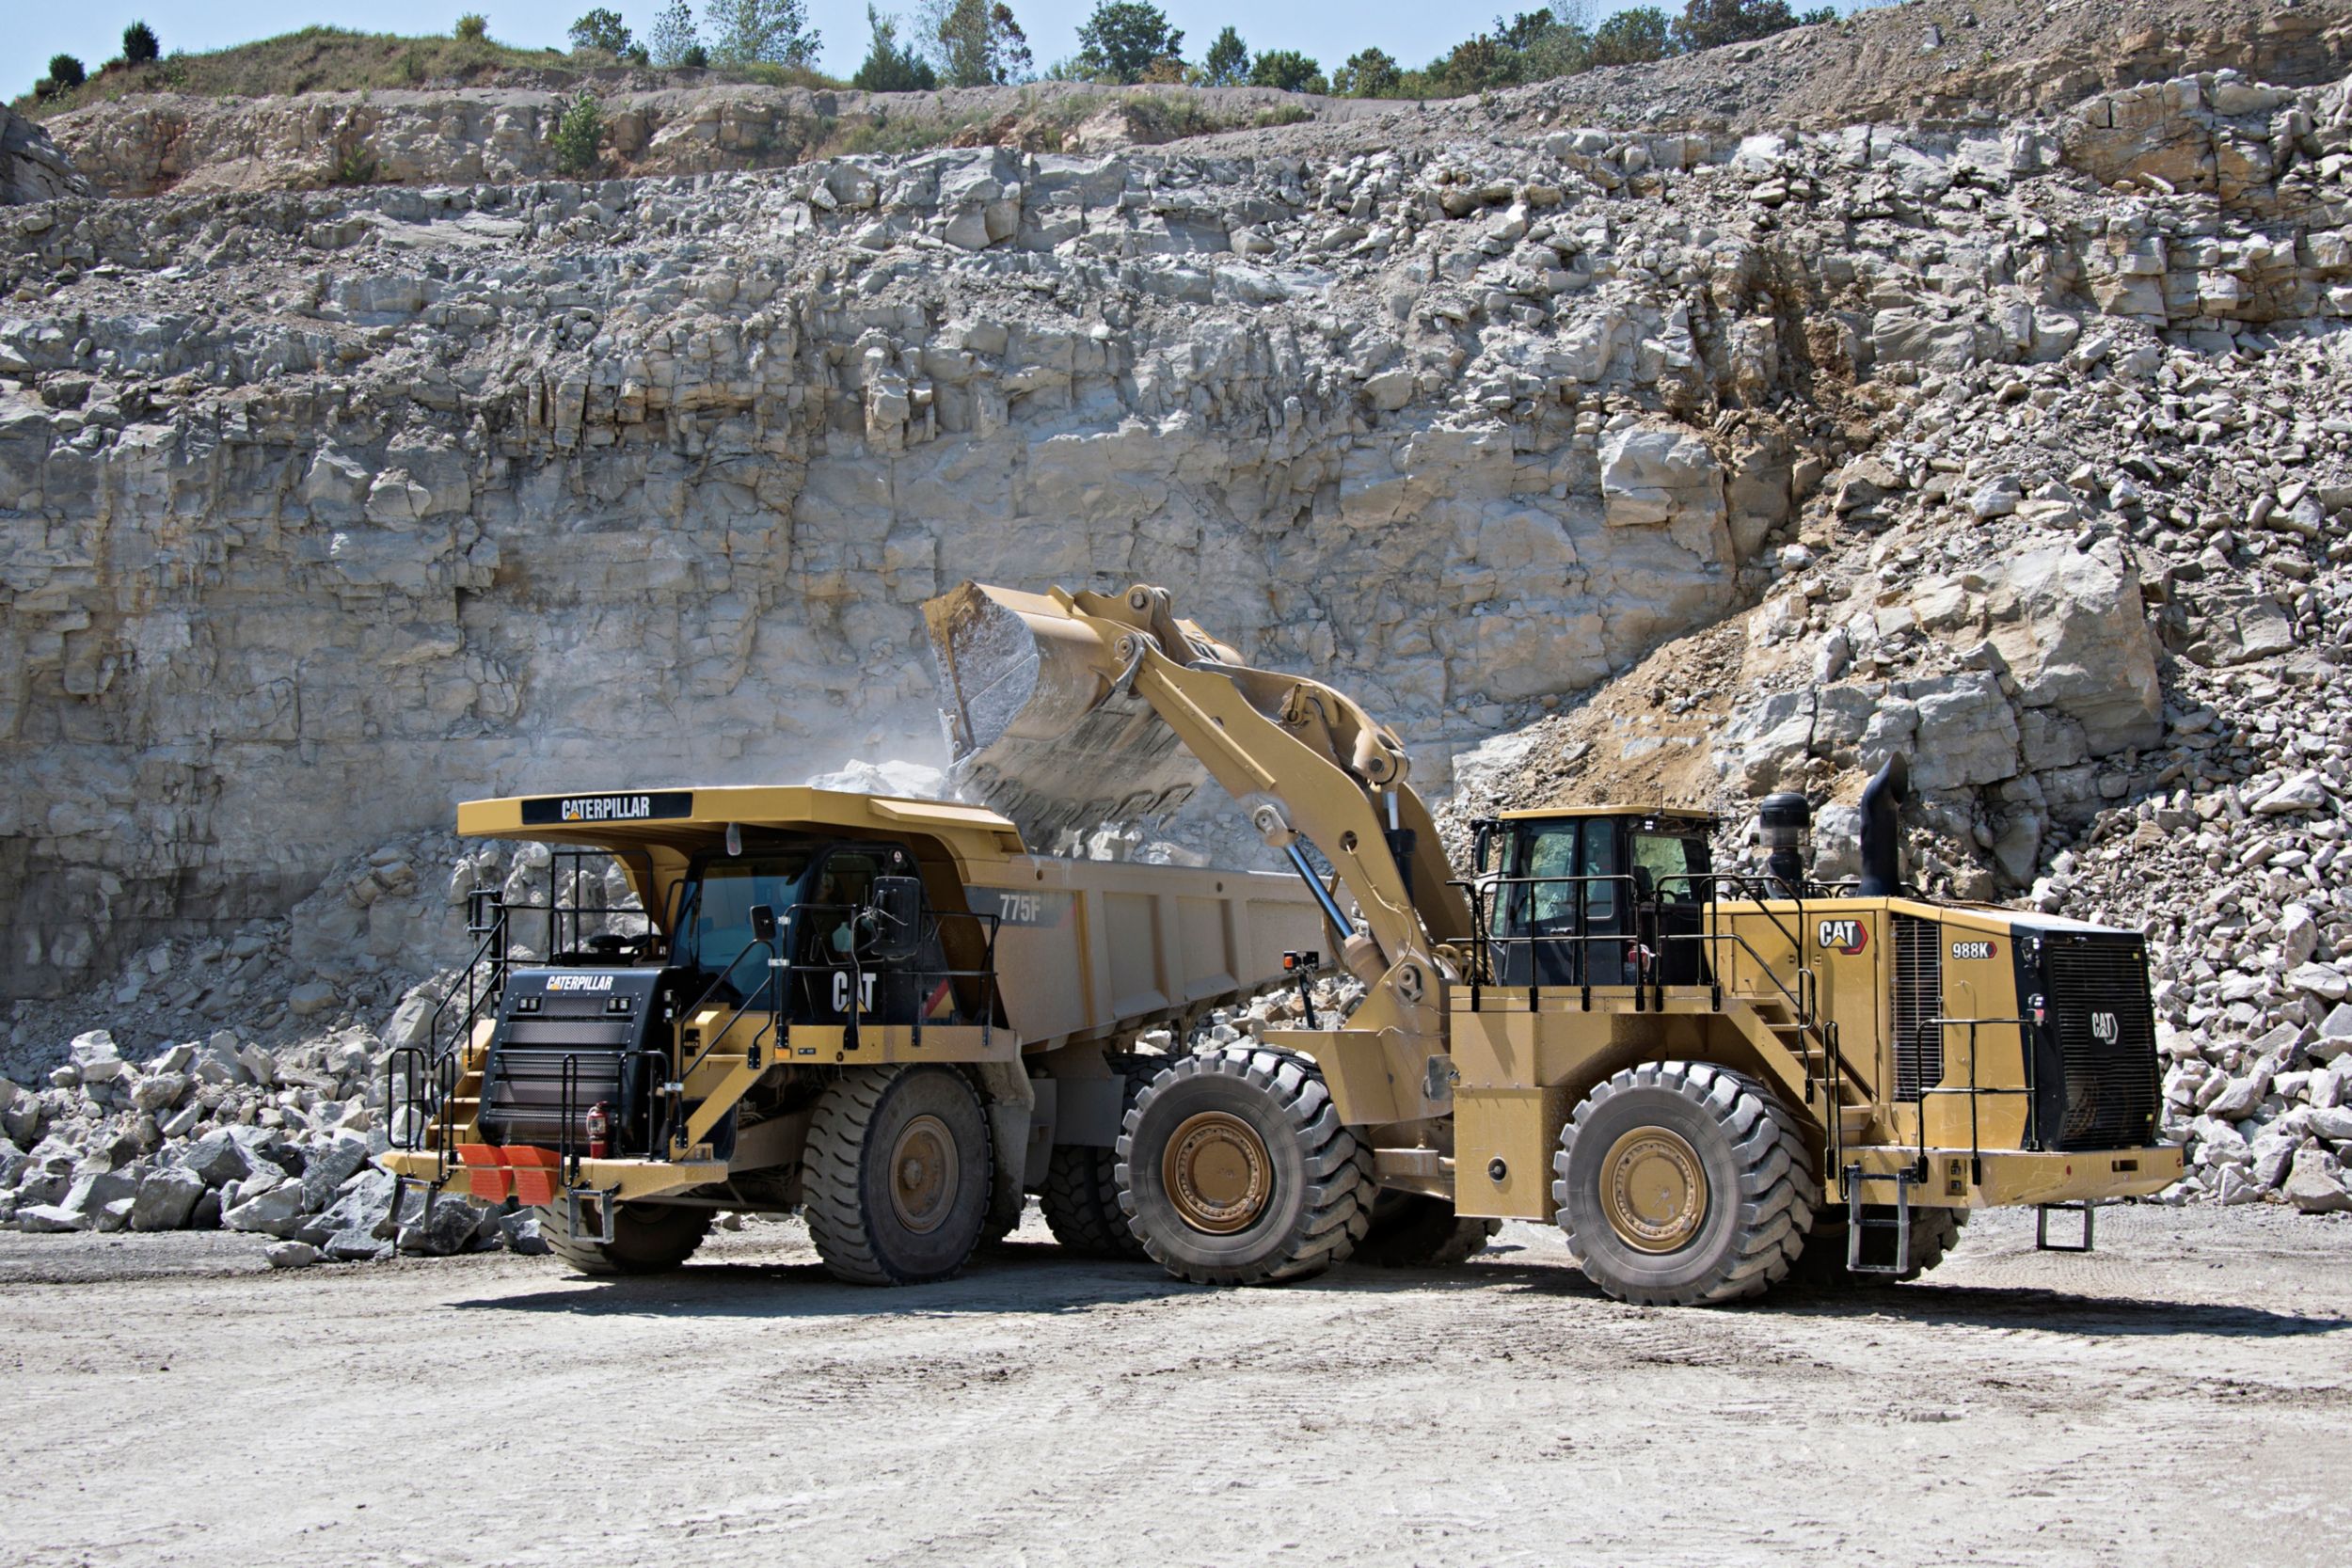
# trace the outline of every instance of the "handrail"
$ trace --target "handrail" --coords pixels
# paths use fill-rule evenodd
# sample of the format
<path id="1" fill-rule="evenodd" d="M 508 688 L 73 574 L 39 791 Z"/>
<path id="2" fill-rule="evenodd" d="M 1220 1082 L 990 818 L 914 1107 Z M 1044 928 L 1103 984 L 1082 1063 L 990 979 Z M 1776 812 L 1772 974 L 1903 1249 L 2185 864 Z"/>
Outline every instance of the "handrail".
<path id="1" fill-rule="evenodd" d="M 2029 1047 L 2024 1029 L 2036 1021 L 2022 1015 L 2014 1018 L 1934 1018 L 1923 1022 L 1922 1027 L 1935 1025 L 1942 1036 L 1954 1027 L 1968 1029 L 1968 1084 L 1963 1087 L 1923 1086 L 1919 1117 L 1919 1160 L 1926 1160 L 1925 1101 L 1930 1095 L 1964 1094 L 1970 1096 L 1970 1149 L 1972 1180 L 1980 1180 L 1982 1158 L 1978 1097 L 1984 1095 L 2024 1095 L 2027 1100 L 2029 1126 L 2038 1103 L 2035 1053 Z M 2020 1071 L 2025 1082 L 2022 1087 L 1979 1087 L 1978 1081 L 1978 1039 L 1981 1027 L 2014 1027 L 2018 1032 Z"/>

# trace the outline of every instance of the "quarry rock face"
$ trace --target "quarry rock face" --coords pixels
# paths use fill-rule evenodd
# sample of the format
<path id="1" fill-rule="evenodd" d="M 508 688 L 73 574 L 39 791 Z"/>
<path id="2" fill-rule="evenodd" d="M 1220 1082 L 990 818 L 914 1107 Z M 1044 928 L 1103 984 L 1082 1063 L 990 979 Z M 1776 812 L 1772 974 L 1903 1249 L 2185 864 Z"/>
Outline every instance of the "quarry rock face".
<path id="1" fill-rule="evenodd" d="M 376 1132 L 368 1063 L 419 1036 L 463 973 L 469 889 L 542 901 L 548 863 L 446 837 L 458 798 L 674 783 L 779 782 L 943 761 L 918 604 L 961 578 L 1114 590 L 1146 580 L 1255 661 L 1327 679 L 1403 734 L 1429 787 L 1478 745 L 1483 790 L 1660 795 L 1724 806 L 1776 786 L 1813 792 L 1832 871 L 1860 778 L 1898 751 L 1913 756 L 1922 875 L 1936 890 L 2158 926 L 2169 888 L 2233 942 L 2234 980 L 2159 938 L 2176 1117 L 2202 1118 L 2201 1191 L 2317 1190 L 2341 1168 L 2296 1155 L 2338 1124 L 2347 911 L 2329 881 L 2348 789 L 2339 664 L 2351 523 L 2352 120 L 2340 8 L 2232 4 L 2153 40 L 2050 20 L 2055 73 L 1937 70 L 1937 88 L 2000 112 L 1859 119 L 1819 99 L 1845 30 L 1821 27 L 1657 68 L 1642 130 L 1594 108 L 1613 72 L 1456 104 L 1081 154 L 991 145 L 804 161 L 844 105 L 751 91 L 614 97 L 611 180 L 552 179 L 549 94 L 452 91 L 226 104 L 141 98 L 61 118 L 57 152 L 9 155 L 0 253 L 0 896 L 14 1025 L 6 1117 L 23 1215 L 70 1227 L 228 1223 L 341 1257 L 392 1246 L 400 1223 L 325 1212 L 359 1191 L 205 1152 L 202 1193 L 158 1165 L 76 1198 L 60 1127 L 124 1170 L 221 1122 L 300 1134 L 316 1150 Z M 141 1071 L 83 1033 L 120 1020 L 187 1040 Z M 1875 49 L 1916 20 L 1890 10 L 1854 24 Z M 1707 113 L 1709 71 L 1738 112 Z"/>

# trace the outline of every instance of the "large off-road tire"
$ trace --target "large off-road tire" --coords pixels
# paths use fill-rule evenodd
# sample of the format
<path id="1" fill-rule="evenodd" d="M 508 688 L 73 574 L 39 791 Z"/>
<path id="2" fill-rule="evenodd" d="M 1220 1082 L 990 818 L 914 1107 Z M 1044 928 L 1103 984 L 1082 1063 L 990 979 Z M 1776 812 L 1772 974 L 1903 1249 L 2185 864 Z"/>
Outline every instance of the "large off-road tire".
<path id="1" fill-rule="evenodd" d="M 1500 1219 L 1458 1217 L 1452 1204 L 1434 1196 L 1384 1189 L 1374 1199 L 1368 1231 L 1351 1255 L 1354 1262 L 1379 1267 L 1452 1267 L 1483 1251 L 1502 1227 Z"/>
<path id="2" fill-rule="evenodd" d="M 1854 1273 L 1847 1268 L 1850 1225 L 1846 1209 L 1833 1199 L 1819 1210 L 1802 1256 L 1789 1275 L 1789 1283 L 1814 1289 L 1853 1289 L 1913 1281 L 1938 1265 L 1957 1243 L 1968 1212 L 1962 1210 L 1914 1206 L 1912 1212 L 1909 1243 L 1909 1268 L 1899 1275 L 1871 1272 Z M 1885 1259 L 1892 1232 L 1873 1228 L 1866 1237 L 1866 1259 Z M 1893 1220 L 1896 1211 L 1894 1205 L 1866 1205 L 1866 1220 Z"/>
<path id="3" fill-rule="evenodd" d="M 576 1236 L 569 1228 L 568 1206 L 561 1203 L 536 1209 L 541 1235 L 552 1253 L 580 1274 L 597 1276 L 653 1275 L 676 1270 L 697 1250 L 712 1226 L 713 1210 L 653 1203 L 622 1204 L 615 1212 L 612 1243 L 596 1242 L 593 1231 Z"/>
<path id="4" fill-rule="evenodd" d="M 1564 1127 L 1554 1163 L 1556 1216 L 1585 1275 L 1613 1298 L 1644 1305 L 1718 1304 L 1759 1293 L 1784 1278 L 1805 1242 L 1820 1197 L 1797 1120 L 1759 1080 L 1710 1064 L 1665 1061 L 1624 1070 L 1594 1088 Z"/>
<path id="5" fill-rule="evenodd" d="M 1130 1227 L 1119 1202 L 1117 1148 L 1059 1144 L 1052 1149 L 1039 1203 L 1048 1226 L 1059 1245 L 1083 1257 L 1138 1261 L 1147 1257 L 1144 1246 Z M 1107 1064 L 1124 1078 L 1122 1115 L 1132 1111 L 1164 1058 L 1114 1054 Z"/>
<path id="6" fill-rule="evenodd" d="M 1177 1277 L 1206 1284 L 1235 1285 L 1283 1282 L 1308 1277 L 1348 1257 L 1368 1229 L 1373 1191 L 1371 1153 L 1344 1128 L 1316 1067 L 1295 1053 L 1239 1045 L 1176 1061 L 1147 1085 L 1127 1115 L 1117 1148 L 1119 1198 L 1131 1229 L 1151 1258 Z"/>
<path id="7" fill-rule="evenodd" d="M 824 1090 L 812 1117 L 804 1157 L 803 1212 L 812 1240 L 829 1271 L 847 1282 L 876 1285 L 917 1284 L 946 1278 L 961 1271 L 980 1241 L 990 1212 L 993 1183 L 992 1141 L 985 1110 L 968 1080 L 946 1066 L 896 1066 L 850 1070 Z"/>

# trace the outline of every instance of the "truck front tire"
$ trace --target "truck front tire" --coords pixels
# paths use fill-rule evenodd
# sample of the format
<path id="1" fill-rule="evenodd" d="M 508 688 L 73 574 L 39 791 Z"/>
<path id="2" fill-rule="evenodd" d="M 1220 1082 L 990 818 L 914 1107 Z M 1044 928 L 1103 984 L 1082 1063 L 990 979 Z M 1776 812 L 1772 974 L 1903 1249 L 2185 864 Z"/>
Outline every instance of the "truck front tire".
<path id="1" fill-rule="evenodd" d="M 811 1239 L 829 1270 L 846 1282 L 877 1285 L 918 1284 L 947 1278 L 961 1269 L 979 1243 L 990 1214 L 993 1179 L 992 1140 L 984 1109 L 967 1078 L 944 1065 L 850 1069 L 825 1090 L 812 1117 L 804 1158 L 803 1210 Z"/>
<path id="2" fill-rule="evenodd" d="M 593 1234 L 577 1236 L 569 1228 L 568 1206 L 560 1204 L 537 1209 L 541 1235 L 552 1252 L 580 1274 L 595 1276 L 642 1275 L 670 1272 L 681 1266 L 703 1243 L 713 1222 L 712 1210 L 655 1203 L 620 1204 L 613 1216 L 612 1243 L 596 1242 Z"/>

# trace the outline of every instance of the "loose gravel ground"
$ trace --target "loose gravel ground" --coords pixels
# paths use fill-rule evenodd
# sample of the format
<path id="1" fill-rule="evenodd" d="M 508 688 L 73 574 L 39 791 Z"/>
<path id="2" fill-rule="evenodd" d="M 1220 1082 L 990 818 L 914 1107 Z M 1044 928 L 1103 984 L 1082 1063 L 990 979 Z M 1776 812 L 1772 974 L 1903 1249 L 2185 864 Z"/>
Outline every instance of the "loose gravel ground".
<path id="1" fill-rule="evenodd" d="M 1734 1310 L 1622 1307 L 1586 1285 L 1549 1231 L 1514 1225 L 1481 1260 L 1449 1274 L 1343 1270 L 1304 1288 L 1217 1292 L 1173 1284 L 1150 1268 L 1067 1262 L 1036 1222 L 959 1282 L 893 1292 L 830 1282 L 795 1223 L 722 1233 L 685 1272 L 654 1281 L 583 1281 L 550 1260 L 493 1256 L 268 1275 L 255 1237 L 0 1235 L 10 1463 L 0 1474 L 7 1560 L 26 1564 L 101 1563 L 1842 1563 L 2342 1562 L 2352 1541 L 2352 1223 L 2255 1210 L 2110 1211 L 2093 1256 L 2037 1255 L 2028 1215 L 1983 1217 L 1931 1280 L 1853 1300 L 1786 1293 Z"/>

